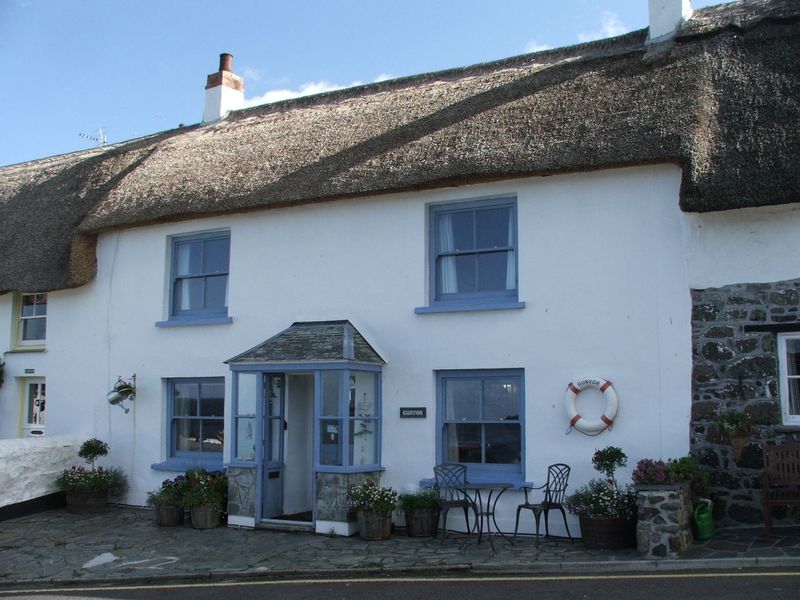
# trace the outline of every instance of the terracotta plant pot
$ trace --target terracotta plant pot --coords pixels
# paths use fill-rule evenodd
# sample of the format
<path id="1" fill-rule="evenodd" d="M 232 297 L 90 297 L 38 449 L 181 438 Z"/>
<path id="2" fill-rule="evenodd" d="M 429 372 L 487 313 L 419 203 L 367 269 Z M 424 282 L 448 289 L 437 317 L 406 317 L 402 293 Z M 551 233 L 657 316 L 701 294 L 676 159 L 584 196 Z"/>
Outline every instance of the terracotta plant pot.
<path id="1" fill-rule="evenodd" d="M 108 490 L 101 490 L 97 491 L 65 491 L 66 503 L 66 507 L 69 512 L 79 514 L 96 513 L 104 511 L 107 504 Z"/>
<path id="2" fill-rule="evenodd" d="M 218 527 L 220 523 L 220 512 L 212 505 L 201 505 L 191 508 L 191 523 L 193 528 L 200 529 L 206 529 Z"/>
<path id="3" fill-rule="evenodd" d="M 391 535 L 391 514 L 385 514 L 372 512 L 358 511 L 359 535 L 362 540 L 383 540 L 388 539 Z"/>
<path id="4" fill-rule="evenodd" d="M 589 549 L 619 549 L 636 547 L 636 519 L 588 517 L 579 516 L 583 546 Z"/>
<path id="5" fill-rule="evenodd" d="M 183 507 L 173 506 L 175 505 L 160 504 L 155 506 L 155 514 L 156 524 L 159 526 L 176 526 L 184 523 L 184 511 Z"/>

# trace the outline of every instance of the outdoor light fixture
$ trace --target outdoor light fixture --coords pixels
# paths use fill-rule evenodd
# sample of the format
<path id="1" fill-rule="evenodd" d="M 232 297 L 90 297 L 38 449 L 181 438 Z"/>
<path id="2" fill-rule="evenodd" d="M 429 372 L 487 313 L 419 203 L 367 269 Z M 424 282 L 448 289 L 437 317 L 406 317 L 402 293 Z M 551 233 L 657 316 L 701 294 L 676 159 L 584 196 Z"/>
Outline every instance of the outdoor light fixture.
<path id="1" fill-rule="evenodd" d="M 127 415 L 130 409 L 123 404 L 125 400 L 134 401 L 136 393 L 136 376 L 134 373 L 131 378 L 126 382 L 120 375 L 112 390 L 107 393 L 107 400 L 111 406 L 119 405 Z"/>

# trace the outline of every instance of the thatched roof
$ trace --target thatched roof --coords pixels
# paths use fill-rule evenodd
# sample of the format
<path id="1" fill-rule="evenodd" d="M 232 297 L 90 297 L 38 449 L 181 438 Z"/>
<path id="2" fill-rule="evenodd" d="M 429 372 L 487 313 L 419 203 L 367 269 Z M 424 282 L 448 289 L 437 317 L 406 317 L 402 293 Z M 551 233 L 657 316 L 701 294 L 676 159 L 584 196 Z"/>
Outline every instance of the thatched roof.
<path id="1" fill-rule="evenodd" d="M 752 0 L 697 10 L 671 43 L 646 46 L 646 29 L 610 39 L 459 69 L 410 77 L 241 110 L 220 121 L 178 129 L 105 148 L 0 168 L 0 247 L 5 249 L 0 271 L 0 290 L 43 291 L 86 284 L 94 275 L 94 237 L 110 229 L 217 214 L 518 177 L 667 162 L 683 166 L 680 205 L 684 211 L 713 211 L 800 201 L 800 6 L 796 0 Z"/>

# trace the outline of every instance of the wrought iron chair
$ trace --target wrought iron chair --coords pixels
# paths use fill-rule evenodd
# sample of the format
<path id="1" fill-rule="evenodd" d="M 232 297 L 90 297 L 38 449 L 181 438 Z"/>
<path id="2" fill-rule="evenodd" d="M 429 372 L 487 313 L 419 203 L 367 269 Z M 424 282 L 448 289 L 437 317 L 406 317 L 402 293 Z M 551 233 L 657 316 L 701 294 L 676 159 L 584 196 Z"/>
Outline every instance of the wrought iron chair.
<path id="1" fill-rule="evenodd" d="M 538 548 L 540 525 L 540 516 L 544 513 L 546 537 L 549 537 L 548 514 L 550 510 L 556 509 L 561 512 L 569 539 L 573 541 L 567 522 L 566 514 L 562 504 L 568 484 L 568 480 L 571 468 L 562 462 L 548 466 L 548 475 L 546 484 L 538 487 L 522 486 L 525 496 L 525 502 L 519 505 L 516 512 L 516 520 L 514 536 L 516 537 L 518 530 L 521 510 L 526 509 L 533 511 L 535 520 L 536 544 Z M 538 503 L 530 502 L 528 493 L 535 490 L 543 490 L 543 500 Z"/>
<path id="2" fill-rule="evenodd" d="M 447 530 L 447 513 L 452 508 L 462 508 L 464 512 L 467 531 L 470 532 L 468 512 L 471 508 L 475 514 L 476 526 L 478 521 L 477 510 L 465 493 L 458 488 L 466 484 L 466 476 L 467 470 L 465 466 L 457 463 L 444 463 L 434 466 L 434 472 L 441 510 L 442 534 L 441 540 L 443 544 Z"/>

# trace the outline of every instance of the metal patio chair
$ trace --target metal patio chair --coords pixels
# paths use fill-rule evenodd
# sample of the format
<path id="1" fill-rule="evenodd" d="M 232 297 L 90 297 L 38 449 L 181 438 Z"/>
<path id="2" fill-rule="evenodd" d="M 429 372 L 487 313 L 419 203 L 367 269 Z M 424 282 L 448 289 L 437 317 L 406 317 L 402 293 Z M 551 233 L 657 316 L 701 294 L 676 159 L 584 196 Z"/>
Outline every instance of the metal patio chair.
<path id="1" fill-rule="evenodd" d="M 465 493 L 458 487 L 466 485 L 466 476 L 467 470 L 465 466 L 457 463 L 445 463 L 434 466 L 434 472 L 441 510 L 442 535 L 441 540 L 443 544 L 447 530 L 447 513 L 452 508 L 463 508 L 467 532 L 470 530 L 468 513 L 470 509 L 475 513 L 476 525 L 478 521 L 477 510 Z"/>
<path id="2" fill-rule="evenodd" d="M 547 481 L 544 485 L 536 487 L 522 486 L 525 496 L 525 502 L 517 506 L 514 537 L 517 535 L 521 511 L 525 509 L 533 511 L 535 520 L 536 546 L 538 547 L 540 532 L 540 517 L 544 512 L 545 536 L 549 538 L 548 514 L 550 510 L 557 510 L 561 512 L 569 539 L 573 541 L 567 522 L 566 514 L 562 504 L 568 484 L 568 480 L 571 468 L 567 465 L 562 463 L 549 465 Z M 543 490 L 543 498 L 541 502 L 530 502 L 529 493 L 536 490 Z"/>

